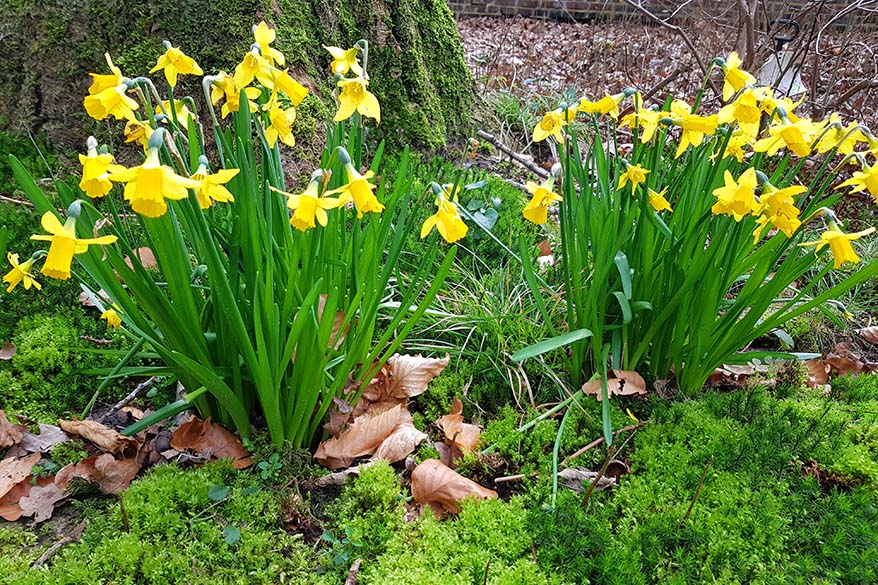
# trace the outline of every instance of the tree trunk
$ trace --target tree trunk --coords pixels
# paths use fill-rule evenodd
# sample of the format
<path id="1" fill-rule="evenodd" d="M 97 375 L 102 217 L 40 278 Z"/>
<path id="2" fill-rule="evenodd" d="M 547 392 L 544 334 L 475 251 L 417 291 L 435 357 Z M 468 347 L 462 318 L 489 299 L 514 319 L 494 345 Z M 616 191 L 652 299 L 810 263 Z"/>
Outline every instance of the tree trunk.
<path id="1" fill-rule="evenodd" d="M 315 129 L 330 112 L 332 83 L 328 68 L 330 59 L 322 45 L 349 47 L 362 37 L 370 42 L 369 69 L 370 87 L 382 104 L 382 122 L 375 132 L 393 144 L 413 144 L 433 148 L 443 145 L 447 136 L 465 131 L 477 100 L 450 9 L 443 0 L 187 0 L 152 0 L 146 3 L 117 0 L 12 0 L 0 18 L 0 51 L 5 61 L 0 71 L 0 131 L 44 133 L 54 145 L 81 150 L 86 135 L 107 126 L 88 121 L 81 103 L 90 81 L 87 72 L 108 73 L 102 54 L 108 51 L 126 76 L 146 75 L 162 51 L 161 41 L 166 38 L 198 61 L 206 73 L 232 69 L 252 44 L 251 26 L 262 19 L 277 29 L 276 47 L 286 54 L 291 74 L 313 90 L 301 107 L 297 123 L 299 132 Z M 191 81 L 181 88 L 191 95 L 199 94 L 198 84 Z M 158 84 L 161 73 L 151 76 Z"/>

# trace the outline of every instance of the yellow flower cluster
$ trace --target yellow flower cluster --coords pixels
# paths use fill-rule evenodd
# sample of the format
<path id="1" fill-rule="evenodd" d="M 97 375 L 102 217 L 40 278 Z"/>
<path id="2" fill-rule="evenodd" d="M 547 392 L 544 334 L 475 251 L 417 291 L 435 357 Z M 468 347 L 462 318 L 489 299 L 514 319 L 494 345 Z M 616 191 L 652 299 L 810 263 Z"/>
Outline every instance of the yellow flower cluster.
<path id="1" fill-rule="evenodd" d="M 337 96 L 338 108 L 334 118 L 335 123 L 346 120 L 356 113 L 365 118 L 374 118 L 376 123 L 380 123 L 380 105 L 375 95 L 368 90 L 369 79 L 365 66 L 368 56 L 368 43 L 362 39 L 353 48 L 347 49 L 331 46 L 324 47 L 333 58 L 330 67 L 333 74 L 337 76 L 337 86 L 340 90 Z M 359 55 L 362 51 L 363 57 L 363 65 L 360 64 Z M 349 72 L 353 73 L 354 77 L 344 77 Z"/>
<path id="2" fill-rule="evenodd" d="M 608 115 L 622 126 L 636 130 L 635 139 L 640 144 L 650 143 L 661 128 L 679 129 L 675 158 L 706 143 L 711 145 L 710 158 L 734 157 L 740 163 L 754 152 L 774 156 L 783 149 L 800 158 L 834 151 L 859 164 L 861 169 L 835 188 L 850 187 L 852 192 L 868 191 L 878 201 L 878 139 L 867 129 L 855 121 L 845 125 L 836 112 L 824 120 L 815 121 L 794 112 L 801 103 L 784 96 L 778 96 L 772 88 L 758 85 L 755 77 L 741 68 L 742 60 L 733 52 L 725 59 L 716 59 L 724 74 L 722 96 L 725 103 L 716 113 L 701 115 L 683 100 L 673 100 L 666 111 L 644 108 L 640 95 L 631 90 L 592 101 L 583 98 L 575 107 L 564 106 L 546 113 L 534 129 L 532 138 L 535 143 L 552 137 L 561 145 L 566 140 L 565 128 L 573 122 L 577 113 Z M 724 186 L 713 191 L 717 200 L 711 209 L 714 214 L 731 215 L 737 222 L 750 214 L 757 218 L 753 237 L 758 241 L 766 227 L 771 225 L 791 238 L 803 223 L 794 201 L 808 189 L 799 185 L 778 189 L 765 180 L 760 181 L 754 168 L 749 168 L 736 180 L 728 170 L 724 174 Z M 858 261 L 848 242 L 870 231 L 847 235 L 831 225 L 818 248 L 828 244 L 835 254 L 836 261 Z M 625 162 L 625 171 L 618 178 L 618 191 L 630 184 L 633 195 L 638 185 L 646 183 L 647 168 Z M 665 198 L 666 188 L 660 192 L 647 188 L 648 203 L 657 211 L 671 211 L 670 202 Z M 533 211 L 545 197 L 536 197 L 525 207 L 524 216 L 538 223 L 544 223 L 544 215 L 533 216 Z M 628 96 L 633 96 L 633 109 L 622 116 L 619 105 Z M 762 192 L 760 196 L 755 195 L 760 183 Z M 859 144 L 866 144 L 866 149 L 857 149 Z"/>

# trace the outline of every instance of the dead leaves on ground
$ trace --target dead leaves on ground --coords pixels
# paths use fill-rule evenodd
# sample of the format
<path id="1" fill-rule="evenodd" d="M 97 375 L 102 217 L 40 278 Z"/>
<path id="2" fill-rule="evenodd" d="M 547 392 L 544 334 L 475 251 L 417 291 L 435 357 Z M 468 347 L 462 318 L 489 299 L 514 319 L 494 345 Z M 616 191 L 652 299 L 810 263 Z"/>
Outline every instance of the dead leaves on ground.
<path id="1" fill-rule="evenodd" d="M 233 466 L 240 469 L 253 463 L 240 441 L 221 426 L 194 418 L 177 429 L 173 436 L 167 431 L 149 429 L 134 437 L 127 437 L 112 428 L 93 420 L 60 421 L 60 427 L 39 423 L 39 433 L 32 433 L 27 426 L 12 423 L 0 409 L 0 449 L 6 449 L 5 458 L 0 461 L 0 518 L 13 522 L 22 517 L 29 517 L 38 523 L 50 519 L 56 506 L 68 500 L 74 479 L 93 485 L 103 494 L 116 495 L 127 489 L 141 469 L 162 459 L 169 452 L 182 457 L 182 450 L 196 453 L 189 459 L 231 458 Z M 44 454 L 57 445 L 69 440 L 71 435 L 81 438 L 92 454 L 78 462 L 66 465 L 51 476 L 39 467 Z M 133 408 L 125 414 L 135 418 L 144 414 Z M 164 447 L 158 445 L 166 433 L 169 439 L 164 439 Z M 29 424 L 35 421 L 20 420 Z"/>
<path id="2" fill-rule="evenodd" d="M 611 377 L 607 378 L 607 394 L 610 399 L 614 396 L 642 396 L 647 394 L 646 385 L 645 381 L 637 372 L 620 370 L 610 370 Z M 598 401 L 602 401 L 602 381 L 599 377 L 598 379 L 587 382 L 582 386 L 582 390 L 585 395 L 595 395 Z"/>
<path id="3" fill-rule="evenodd" d="M 849 343 L 842 342 L 835 345 L 832 351 L 821 358 L 816 358 L 804 361 L 808 377 L 806 383 L 810 388 L 821 389 L 827 392 L 831 389 L 829 382 L 833 377 L 848 375 L 859 375 L 865 373 L 873 373 L 878 371 L 878 363 L 869 361 Z M 862 329 L 857 332 L 866 339 L 871 341 L 868 336 L 873 332 L 864 334 Z M 878 329 L 873 327 L 868 329 Z"/>
<path id="4" fill-rule="evenodd" d="M 440 515 L 444 511 L 456 514 L 460 512 L 460 504 L 465 498 L 472 497 L 481 499 L 496 498 L 497 492 L 486 488 L 471 480 L 462 476 L 436 459 L 427 459 L 414 469 L 411 478 L 411 485 L 413 500 L 417 503 L 428 506 L 436 515 Z"/>

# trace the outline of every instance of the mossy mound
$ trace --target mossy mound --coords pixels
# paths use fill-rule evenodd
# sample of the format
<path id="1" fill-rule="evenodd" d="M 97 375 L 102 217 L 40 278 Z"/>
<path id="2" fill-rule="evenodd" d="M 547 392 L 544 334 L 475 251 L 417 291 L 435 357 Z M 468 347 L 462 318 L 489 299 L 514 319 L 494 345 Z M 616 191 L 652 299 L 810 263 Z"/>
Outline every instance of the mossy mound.
<path id="1" fill-rule="evenodd" d="M 87 120 L 81 104 L 89 82 L 88 72 L 105 72 L 104 51 L 112 52 L 115 63 L 128 75 L 146 74 L 162 50 L 161 41 L 166 38 L 198 60 L 206 72 L 232 68 L 252 43 L 251 26 L 263 18 L 278 30 L 276 46 L 286 54 L 292 74 L 311 87 L 314 95 L 305 111 L 320 119 L 330 105 L 328 65 L 330 59 L 322 45 L 350 46 L 362 37 L 370 40 L 370 86 L 382 102 L 383 120 L 376 133 L 395 144 L 409 143 L 432 148 L 444 145 L 447 136 L 465 129 L 476 100 L 472 78 L 467 68 L 451 12 L 443 0 L 380 2 L 272 0 L 197 0 L 183 3 L 161 0 L 148 3 L 86 0 L 82 2 L 11 0 L 4 9 L 0 49 L 8 60 L 0 72 L 0 129 L 46 135 L 53 144 L 80 149 L 84 131 L 94 131 L 95 125 Z M 313 128 L 313 118 L 304 115 L 303 125 Z M 194 93 L 199 89 L 195 85 L 182 88 Z"/>

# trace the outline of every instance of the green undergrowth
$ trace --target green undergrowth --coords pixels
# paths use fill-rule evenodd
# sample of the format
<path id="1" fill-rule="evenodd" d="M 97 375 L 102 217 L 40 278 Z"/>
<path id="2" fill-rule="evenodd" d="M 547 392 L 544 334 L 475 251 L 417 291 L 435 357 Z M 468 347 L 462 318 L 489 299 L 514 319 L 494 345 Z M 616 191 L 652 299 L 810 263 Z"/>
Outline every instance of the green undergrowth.
<path id="1" fill-rule="evenodd" d="M 878 378 L 866 377 L 834 379 L 832 395 L 789 386 L 705 393 L 697 399 L 663 400 L 655 397 L 621 403 L 613 408 L 617 428 L 631 422 L 624 409 L 647 422 L 627 443 L 623 434 L 617 456 L 631 468 L 614 489 L 595 492 L 583 508 L 583 495 L 563 487 L 552 497 L 551 470 L 559 419 L 548 419 L 521 433 L 515 430 L 533 416 L 506 407 L 484 432 L 483 445 L 492 447 L 481 463 L 470 455 L 458 470 L 490 488 L 499 472 L 487 475 L 491 459 L 504 461 L 503 474 L 524 473 L 528 478 L 499 487 L 501 500 L 465 501 L 460 516 L 438 520 L 428 514 L 415 521 L 405 521 L 409 492 L 399 466 L 377 463 L 341 488 L 300 493 L 296 487 L 316 472 L 301 452 L 282 453 L 272 460 L 269 446 L 256 444 L 253 458 L 273 464 L 238 472 L 221 462 L 183 470 L 173 465 L 160 466 L 133 483 L 122 499 L 88 499 L 59 514 L 68 522 L 89 521 L 80 543 L 67 545 L 41 569 L 27 569 L 54 539 L 20 524 L 0 528 L 0 583 L 342 583 L 353 561 L 360 558 L 359 584 L 790 583 L 873 583 L 878 579 Z M 568 414 L 559 448 L 560 458 L 568 456 L 600 434 L 598 405 L 585 400 Z M 283 530 L 289 517 L 309 518 L 316 528 L 307 535 Z M 606 453 L 599 446 L 569 464 L 597 468 Z M 693 506 L 693 497 L 708 463 L 704 483 Z M 418 455 L 430 455 L 425 444 Z"/>

